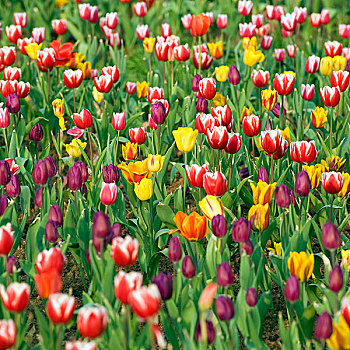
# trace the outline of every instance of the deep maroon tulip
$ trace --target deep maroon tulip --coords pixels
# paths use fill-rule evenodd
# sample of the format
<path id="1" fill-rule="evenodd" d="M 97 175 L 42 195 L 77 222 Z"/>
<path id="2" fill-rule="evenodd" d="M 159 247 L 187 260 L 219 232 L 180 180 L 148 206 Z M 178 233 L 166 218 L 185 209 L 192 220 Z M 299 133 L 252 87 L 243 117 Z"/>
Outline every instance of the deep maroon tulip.
<path id="1" fill-rule="evenodd" d="M 170 273 L 166 274 L 162 272 L 161 272 L 156 276 L 154 276 L 153 281 L 153 283 L 157 285 L 158 288 L 161 296 L 163 300 L 167 300 L 171 298 L 173 293 L 173 282 L 172 277 Z"/>
<path id="2" fill-rule="evenodd" d="M 182 253 L 181 244 L 178 237 L 177 236 L 173 236 L 170 240 L 168 250 L 168 256 L 171 261 L 176 262 L 180 260 L 182 256 Z"/>
<path id="3" fill-rule="evenodd" d="M 241 244 L 242 248 L 245 252 L 247 255 L 251 255 L 253 253 L 254 249 L 253 245 L 250 239 L 248 239 L 248 240 L 242 243 Z"/>
<path id="4" fill-rule="evenodd" d="M 47 168 L 48 174 L 48 175 L 50 178 L 56 175 L 57 171 L 57 168 L 55 163 L 52 157 L 48 156 L 44 159 Z"/>
<path id="5" fill-rule="evenodd" d="M 20 100 L 17 94 L 13 93 L 6 96 L 6 104 L 5 104 L 10 114 L 11 113 L 18 113 L 20 109 Z"/>
<path id="6" fill-rule="evenodd" d="M 94 212 L 93 219 L 92 228 L 92 232 L 93 236 L 100 238 L 105 238 L 110 234 L 111 230 L 111 226 L 110 221 L 108 215 L 100 211 L 95 213 Z"/>
<path id="7" fill-rule="evenodd" d="M 212 322 L 208 320 L 206 320 L 206 326 L 207 344 L 209 345 L 213 343 L 215 339 L 215 330 L 214 326 Z M 200 322 L 197 322 L 197 324 L 195 330 L 195 340 L 198 342 L 202 341 L 201 338 L 201 327 Z"/>
<path id="8" fill-rule="evenodd" d="M 119 175 L 118 168 L 112 164 L 108 165 L 105 165 L 102 170 L 103 177 L 103 181 L 106 183 L 113 183 L 113 182 L 117 183 L 119 179 Z"/>
<path id="9" fill-rule="evenodd" d="M 232 232 L 232 237 L 235 242 L 240 242 L 242 243 L 246 241 L 250 238 L 251 230 L 251 226 L 250 221 L 242 217 L 233 223 Z"/>
<path id="10" fill-rule="evenodd" d="M 249 169 L 246 167 L 242 168 L 239 171 L 239 176 L 241 182 L 243 179 L 248 177 L 249 175 Z"/>
<path id="11" fill-rule="evenodd" d="M 2 216 L 7 208 L 8 202 L 8 198 L 6 194 L 4 194 L 4 195 L 0 197 L 0 216 Z"/>
<path id="12" fill-rule="evenodd" d="M 72 191 L 77 191 L 81 189 L 82 185 L 82 176 L 81 171 L 78 166 L 75 165 L 69 169 L 68 174 L 68 188 Z"/>
<path id="13" fill-rule="evenodd" d="M 261 166 L 258 171 L 258 177 L 257 181 L 261 180 L 262 181 L 267 183 L 268 185 L 269 183 L 269 175 L 265 167 Z"/>
<path id="14" fill-rule="evenodd" d="M 6 191 L 9 197 L 15 198 L 19 196 L 21 192 L 21 189 L 19 181 L 17 176 L 12 174 L 10 182 L 6 185 Z"/>
<path id="15" fill-rule="evenodd" d="M 192 82 L 192 83 L 191 87 L 193 92 L 198 92 L 199 90 L 199 83 L 202 79 L 200 75 L 198 74 L 197 74 L 193 77 Z"/>
<path id="16" fill-rule="evenodd" d="M 49 212 L 48 219 L 54 221 L 58 227 L 62 226 L 63 222 L 63 218 L 61 209 L 58 204 L 53 204 L 50 209 Z"/>
<path id="17" fill-rule="evenodd" d="M 341 243 L 341 240 L 339 232 L 337 227 L 331 222 L 328 222 L 322 226 L 322 244 L 325 249 L 330 250 L 335 250 L 339 248 Z"/>
<path id="18" fill-rule="evenodd" d="M 208 101 L 202 97 L 200 96 L 199 96 L 195 103 L 196 109 L 199 113 L 205 113 L 207 111 L 208 105 Z"/>
<path id="19" fill-rule="evenodd" d="M 34 203 L 36 207 L 41 208 L 42 202 L 42 197 L 43 189 L 44 188 L 40 187 L 36 190 L 34 198 Z"/>
<path id="20" fill-rule="evenodd" d="M 231 65 L 229 69 L 229 76 L 228 74 L 229 82 L 233 85 L 238 85 L 240 83 L 241 79 L 240 74 L 237 68 L 233 65 Z"/>
<path id="21" fill-rule="evenodd" d="M 220 264 L 217 269 L 217 275 L 216 273 L 217 282 L 219 285 L 224 287 L 232 285 L 234 281 L 234 277 L 232 269 L 229 263 L 228 262 L 224 262 Z"/>
<path id="22" fill-rule="evenodd" d="M 319 315 L 315 323 L 315 329 L 314 333 L 316 338 L 320 340 L 324 340 L 329 338 L 333 332 L 332 318 L 331 318 L 330 314 L 326 311 L 325 311 L 320 315 Z"/>
<path id="23" fill-rule="evenodd" d="M 41 186 L 46 184 L 48 180 L 48 173 L 46 165 L 44 161 L 45 160 L 39 159 L 37 163 L 35 164 L 32 172 L 32 176 L 33 180 L 36 185 L 41 185 Z"/>
<path id="24" fill-rule="evenodd" d="M 213 217 L 212 222 L 212 229 L 213 233 L 215 236 L 220 238 L 225 236 L 227 232 L 227 223 L 224 216 L 222 215 L 217 215 Z"/>
<path id="25" fill-rule="evenodd" d="M 185 277 L 189 279 L 194 277 L 196 270 L 195 271 L 195 266 L 190 256 L 186 255 L 188 256 L 185 256 L 182 262 L 182 272 L 184 276 Z"/>
<path id="26" fill-rule="evenodd" d="M 278 102 L 272 110 L 272 112 L 275 116 L 276 117 L 278 118 L 280 114 L 280 110 L 281 106 L 279 102 Z M 284 114 L 285 116 L 286 114 L 286 110 L 283 106 Z"/>
<path id="27" fill-rule="evenodd" d="M 43 137 L 43 130 L 40 124 L 38 123 L 31 128 L 31 129 L 29 133 L 29 139 L 36 142 L 41 141 Z"/>
<path id="28" fill-rule="evenodd" d="M 85 163 L 81 161 L 76 161 L 74 164 L 74 166 L 79 168 L 81 172 L 82 182 L 83 183 L 87 182 L 88 174 L 87 168 Z"/>
<path id="29" fill-rule="evenodd" d="M 254 307 L 257 303 L 257 293 L 255 288 L 248 288 L 246 293 L 246 297 L 245 298 L 247 303 L 250 307 Z"/>
<path id="30" fill-rule="evenodd" d="M 158 101 L 159 102 L 153 103 L 151 105 L 151 116 L 155 123 L 158 125 L 164 124 L 166 117 L 166 111 L 164 106 L 162 102 Z"/>
<path id="31" fill-rule="evenodd" d="M 297 279 L 293 274 L 287 281 L 285 287 L 284 292 L 286 300 L 287 300 L 290 302 L 294 302 L 298 300 L 300 296 L 300 288 L 299 283 Z"/>
<path id="32" fill-rule="evenodd" d="M 11 178 L 11 173 L 9 165 L 5 160 L 1 160 L 0 163 L 0 185 L 3 186 L 10 182 Z"/>
<path id="33" fill-rule="evenodd" d="M 306 197 L 309 193 L 311 189 L 311 184 L 310 179 L 308 173 L 304 170 L 302 170 L 302 171 L 298 173 L 296 179 L 294 188 L 295 192 L 296 195 L 300 197 Z"/>
<path id="34" fill-rule="evenodd" d="M 235 311 L 233 303 L 231 298 L 229 297 L 224 296 L 220 296 L 216 298 L 215 303 L 216 314 L 221 321 L 227 321 L 233 318 L 235 313 Z"/>
<path id="35" fill-rule="evenodd" d="M 280 186 L 276 186 L 275 189 L 275 199 L 276 205 L 282 208 L 288 208 L 290 205 L 291 201 L 290 190 L 286 185 L 282 183 Z"/>
<path id="36" fill-rule="evenodd" d="M 47 242 L 52 243 L 56 242 L 58 238 L 59 237 L 56 223 L 52 220 L 48 220 L 45 227 L 45 238 Z"/>
<path id="37" fill-rule="evenodd" d="M 343 285 L 343 272 L 340 266 L 339 265 L 335 265 L 332 270 L 329 276 L 329 289 L 335 293 L 337 293 L 342 289 Z"/>

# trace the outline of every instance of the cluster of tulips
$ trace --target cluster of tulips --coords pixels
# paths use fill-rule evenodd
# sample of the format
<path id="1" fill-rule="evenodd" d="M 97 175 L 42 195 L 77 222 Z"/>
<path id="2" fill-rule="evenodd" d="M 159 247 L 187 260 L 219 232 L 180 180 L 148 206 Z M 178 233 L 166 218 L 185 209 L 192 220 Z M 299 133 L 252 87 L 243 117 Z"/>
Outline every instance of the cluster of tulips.
<path id="1" fill-rule="evenodd" d="M 35 0 L 0 6 L 9 16 L 2 21 L 5 29 L 0 40 L 0 127 L 2 131 L 0 143 L 0 349 L 46 349 L 85 350 L 108 349 L 258 349 L 279 348 L 350 349 L 350 232 L 348 199 L 350 190 L 349 146 L 350 68 L 350 24 L 338 21 L 343 2 L 335 0 L 335 11 L 307 0 L 304 7 L 291 8 L 290 3 L 264 6 L 256 1 L 239 1 L 233 5 L 221 0 L 214 3 L 181 1 L 134 0 L 106 1 L 58 0 L 45 3 Z"/>

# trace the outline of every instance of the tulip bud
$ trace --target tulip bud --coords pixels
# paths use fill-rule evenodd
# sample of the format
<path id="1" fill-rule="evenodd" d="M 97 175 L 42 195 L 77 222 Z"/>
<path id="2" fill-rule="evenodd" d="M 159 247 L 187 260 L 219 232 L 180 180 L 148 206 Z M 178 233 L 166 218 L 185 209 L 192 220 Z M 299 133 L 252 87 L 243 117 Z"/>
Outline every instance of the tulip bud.
<path id="1" fill-rule="evenodd" d="M 6 96 L 6 108 L 8 109 L 9 113 L 18 113 L 20 109 L 20 100 L 17 94 L 16 93 L 12 93 Z"/>
<path id="2" fill-rule="evenodd" d="M 93 219 L 92 228 L 93 236 L 100 238 L 104 238 L 108 236 L 110 234 L 111 230 L 111 226 L 110 221 L 108 215 L 100 211 L 95 213 L 94 212 Z"/>
<path id="3" fill-rule="evenodd" d="M 47 168 L 48 174 L 48 175 L 50 178 L 56 175 L 57 171 L 57 168 L 55 163 L 52 157 L 48 156 L 44 159 Z"/>
<path id="4" fill-rule="evenodd" d="M 195 103 L 196 109 L 199 113 L 205 113 L 207 110 L 208 105 L 208 101 L 202 97 L 200 96 L 199 96 Z"/>
<path id="5" fill-rule="evenodd" d="M 232 232 L 232 237 L 235 242 L 240 242 L 242 243 L 248 240 L 250 236 L 251 232 L 251 226 L 250 221 L 242 217 L 233 223 Z"/>
<path id="6" fill-rule="evenodd" d="M 211 307 L 215 297 L 217 290 L 218 287 L 216 283 L 211 283 L 205 287 L 201 294 L 198 302 L 199 310 L 202 311 L 207 311 Z"/>
<path id="7" fill-rule="evenodd" d="M 182 263 L 182 272 L 184 276 L 185 277 L 189 279 L 193 278 L 196 272 L 194 264 L 190 256 L 186 255 L 183 260 Z"/>
<path id="8" fill-rule="evenodd" d="M 229 70 L 229 74 L 228 76 L 229 82 L 233 85 L 238 85 L 240 83 L 241 79 L 240 74 L 237 68 L 233 65 L 231 65 Z"/>
<path id="9" fill-rule="evenodd" d="M 42 197 L 43 189 L 44 188 L 40 187 L 36 190 L 35 194 L 34 201 L 35 206 L 39 208 L 41 208 L 42 202 Z"/>
<path id="10" fill-rule="evenodd" d="M 171 274 L 166 274 L 162 272 L 160 272 L 156 277 L 155 275 L 152 282 L 157 285 L 158 288 L 161 296 L 163 300 L 167 300 L 171 298 L 172 297 L 173 289 L 173 282 Z"/>
<path id="11" fill-rule="evenodd" d="M 234 280 L 234 277 L 232 269 L 229 263 L 228 262 L 224 262 L 220 264 L 217 269 L 217 273 L 216 277 L 217 279 L 217 283 L 221 286 L 226 287 L 233 284 Z"/>
<path id="12" fill-rule="evenodd" d="M 41 125 L 38 123 L 31 128 L 29 135 L 29 139 L 32 141 L 36 141 L 34 142 L 41 141 L 43 137 L 43 131 Z"/>
<path id="13" fill-rule="evenodd" d="M 335 265 L 332 270 L 329 276 L 329 288 L 332 292 L 337 293 L 342 289 L 343 285 L 343 272 L 340 266 L 339 265 Z"/>
<path id="14" fill-rule="evenodd" d="M 215 301 L 215 305 L 216 313 L 218 317 L 221 321 L 228 321 L 234 317 L 235 311 L 233 303 L 231 297 L 219 296 Z"/>
<path id="15" fill-rule="evenodd" d="M 107 165 L 103 167 L 102 171 L 103 177 L 103 181 L 106 183 L 113 183 L 113 182 L 117 183 L 119 179 L 119 175 L 118 168 L 112 164 L 108 165 L 107 167 Z"/>
<path id="16" fill-rule="evenodd" d="M 258 171 L 258 176 L 257 180 L 259 183 L 259 179 L 260 180 L 267 183 L 268 185 L 269 183 L 269 175 L 265 167 L 261 166 Z"/>
<path id="17" fill-rule="evenodd" d="M 254 249 L 253 245 L 251 241 L 252 240 L 248 240 L 244 242 L 243 242 L 241 246 L 242 246 L 242 248 L 245 252 L 247 255 L 251 255 L 253 253 Z"/>
<path id="18" fill-rule="evenodd" d="M 168 250 L 168 256 L 171 261 L 176 262 L 180 260 L 182 256 L 182 253 L 181 244 L 178 237 L 177 236 L 173 236 L 170 240 Z"/>
<path id="19" fill-rule="evenodd" d="M 53 221 L 58 227 L 62 226 L 63 222 L 62 212 L 61 209 L 58 204 L 53 204 L 50 209 L 49 212 L 48 219 Z"/>
<path id="20" fill-rule="evenodd" d="M 10 182 L 11 178 L 11 173 L 9 165 L 5 160 L 1 160 L 0 163 L 0 185 L 3 186 L 7 185 Z"/>
<path id="21" fill-rule="evenodd" d="M 279 186 L 276 186 L 275 189 L 275 199 L 276 205 L 282 208 L 287 208 L 289 207 L 291 202 L 290 191 L 288 187 L 284 184 L 283 183 Z"/>
<path id="22" fill-rule="evenodd" d="M 328 222 L 322 226 L 322 244 L 325 249 L 330 250 L 335 250 L 339 248 L 341 243 L 341 240 L 339 232 L 337 227 L 331 222 Z"/>
<path id="23" fill-rule="evenodd" d="M 164 124 L 166 116 L 166 112 L 164 106 L 162 102 L 158 101 L 159 102 L 153 103 L 151 105 L 151 116 L 154 121 L 157 125 Z"/>
<path id="24" fill-rule="evenodd" d="M 76 166 L 75 165 L 69 169 L 68 174 L 68 186 L 71 191 L 77 191 L 81 189 L 82 185 L 82 175 L 80 169 Z"/>
<path id="25" fill-rule="evenodd" d="M 14 255 L 9 255 L 11 256 L 7 256 L 7 270 L 11 275 L 14 271 L 15 268 L 16 270 L 16 259 Z"/>
<path id="26" fill-rule="evenodd" d="M 48 173 L 47 168 L 45 162 L 41 159 L 40 158 L 36 164 L 35 164 L 32 172 L 32 176 L 34 183 L 41 186 L 46 184 L 48 179 Z"/>
<path id="27" fill-rule="evenodd" d="M 220 238 L 225 236 L 227 232 L 227 223 L 224 216 L 222 215 L 217 215 L 213 217 L 212 222 L 212 229 L 213 233 L 215 236 Z"/>
<path id="28" fill-rule="evenodd" d="M 315 329 L 314 333 L 316 338 L 320 340 L 323 339 L 327 339 L 331 336 L 333 332 L 332 319 L 330 315 L 327 311 L 325 311 L 320 315 L 319 315 L 316 321 L 315 325 Z"/>
<path id="29" fill-rule="evenodd" d="M 284 292 L 286 300 L 287 300 L 292 303 L 298 300 L 300 296 L 300 289 L 299 285 L 298 280 L 293 274 L 287 281 L 285 287 Z"/>
<path id="30" fill-rule="evenodd" d="M 239 171 L 239 173 L 240 181 L 242 181 L 245 177 L 246 179 L 249 175 L 249 169 L 247 167 L 243 167 L 245 168 L 241 168 Z"/>
<path id="31" fill-rule="evenodd" d="M 59 236 L 58 233 L 57 226 L 55 222 L 51 220 L 48 220 L 45 227 L 45 238 L 47 242 L 52 243 L 56 242 Z"/>
<path id="32" fill-rule="evenodd" d="M 250 307 L 254 307 L 257 303 L 257 293 L 255 288 L 248 288 L 246 293 L 246 297 L 245 298 L 247 303 Z"/>
<path id="33" fill-rule="evenodd" d="M 199 74 L 195 74 L 195 75 L 192 80 L 192 91 L 194 92 L 198 92 L 199 90 L 199 83 L 201 80 L 202 79 L 200 75 Z"/>
<path id="34" fill-rule="evenodd" d="M 303 171 L 299 172 L 296 178 L 294 189 L 296 194 L 297 195 L 301 197 L 306 197 L 309 193 L 311 189 L 311 184 L 310 179 L 307 172 L 305 170 L 301 170 Z"/>
<path id="35" fill-rule="evenodd" d="M 214 326 L 212 322 L 208 320 L 205 321 L 206 327 L 206 331 L 205 333 L 207 337 L 206 341 L 208 345 L 209 345 L 214 342 L 215 338 L 215 330 Z M 202 341 L 201 336 L 202 338 L 201 329 L 201 325 L 198 321 L 195 330 L 195 338 L 197 342 L 201 342 Z"/>
<path id="36" fill-rule="evenodd" d="M 76 161 L 74 165 L 76 167 L 81 171 L 82 182 L 84 183 L 86 182 L 88 177 L 88 173 L 87 168 L 85 163 L 81 161 Z"/>
<path id="37" fill-rule="evenodd" d="M 21 189 L 18 178 L 16 175 L 12 175 L 11 178 L 10 182 L 6 185 L 6 191 L 9 197 L 15 198 L 19 196 L 21 192 Z"/>

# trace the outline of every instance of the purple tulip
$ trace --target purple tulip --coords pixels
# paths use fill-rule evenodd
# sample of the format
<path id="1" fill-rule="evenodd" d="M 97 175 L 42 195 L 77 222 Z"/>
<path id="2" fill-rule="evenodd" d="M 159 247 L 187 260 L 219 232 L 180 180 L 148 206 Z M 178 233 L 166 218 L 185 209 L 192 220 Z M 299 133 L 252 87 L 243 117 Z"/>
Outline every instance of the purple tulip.
<path id="1" fill-rule="evenodd" d="M 258 171 L 258 180 L 257 178 L 258 182 L 260 180 L 267 183 L 268 185 L 269 183 L 269 175 L 265 167 L 261 166 Z"/>
<path id="2" fill-rule="evenodd" d="M 302 171 L 298 173 L 296 179 L 294 189 L 297 196 L 302 197 L 306 197 L 309 193 L 311 189 L 311 184 L 310 179 L 308 173 L 304 170 L 302 170 Z"/>
<path id="3" fill-rule="evenodd" d="M 68 188 L 72 191 L 78 191 L 81 189 L 82 185 L 82 175 L 81 171 L 78 166 L 75 165 L 69 169 L 68 174 Z"/>
<path id="4" fill-rule="evenodd" d="M 257 303 L 257 293 L 255 288 L 248 288 L 246 293 L 246 297 L 245 298 L 247 303 L 250 307 L 254 307 Z"/>
<path id="5" fill-rule="evenodd" d="M 9 113 L 18 113 L 20 109 L 20 100 L 17 94 L 15 93 L 14 93 L 6 96 L 6 108 L 8 109 Z"/>
<path id="6" fill-rule="evenodd" d="M 197 112 L 201 113 L 205 113 L 207 111 L 208 105 L 208 101 L 202 97 L 200 96 L 199 96 L 195 103 L 196 108 Z"/>
<path id="7" fill-rule="evenodd" d="M 209 345 L 213 343 L 215 339 L 215 330 L 214 326 L 212 322 L 208 320 L 205 321 L 206 325 L 207 344 Z M 202 341 L 201 336 L 201 327 L 200 322 L 197 322 L 197 324 L 195 330 L 195 340 L 198 342 Z"/>
<path id="8" fill-rule="evenodd" d="M 37 163 L 34 165 L 32 173 L 32 176 L 34 183 L 41 186 L 46 184 L 48 180 L 48 174 L 47 167 L 45 163 L 42 159 L 39 159 Z"/>
<path id="9" fill-rule="evenodd" d="M 19 181 L 17 176 L 12 174 L 10 182 L 6 185 L 6 191 L 9 197 L 15 198 L 19 196 L 21 192 L 21 189 Z"/>
<path id="10" fill-rule="evenodd" d="M 182 256 L 182 253 L 181 244 L 178 237 L 177 236 L 173 236 L 170 240 L 168 250 L 168 256 L 171 261 L 176 262 L 180 260 Z"/>
<path id="11" fill-rule="evenodd" d="M 7 161 L 3 160 L 1 160 L 0 163 L 0 185 L 3 186 L 10 182 L 11 178 L 11 173 L 9 165 Z"/>
<path id="12" fill-rule="evenodd" d="M 161 272 L 156 276 L 154 276 L 153 281 L 153 283 L 157 285 L 158 288 L 161 296 L 163 300 L 167 300 L 171 298 L 173 293 L 173 282 L 172 277 L 170 273 L 166 274 L 162 272 Z"/>
<path id="13" fill-rule="evenodd" d="M 31 128 L 31 129 L 29 133 L 29 139 L 36 142 L 41 141 L 43 137 L 43 130 L 40 124 L 38 123 Z"/>
<path id="14" fill-rule="evenodd" d="M 151 116 L 155 123 L 158 125 L 164 124 L 166 117 L 166 111 L 164 106 L 162 102 L 158 101 L 159 102 L 153 103 L 151 105 Z"/>
<path id="15" fill-rule="evenodd" d="M 220 238 L 225 236 L 227 232 L 227 223 L 224 216 L 222 215 L 217 215 L 213 217 L 212 222 L 212 229 L 213 233 L 215 236 Z"/>
<path id="16" fill-rule="evenodd" d="M 229 69 L 229 76 L 228 74 L 229 82 L 233 85 L 238 85 L 240 83 L 241 79 L 240 74 L 237 68 L 233 65 L 231 65 Z"/>
<path id="17" fill-rule="evenodd" d="M 342 289 L 343 285 L 343 272 L 340 266 L 339 265 L 335 265 L 332 270 L 329 276 L 329 288 L 332 292 L 337 293 Z"/>
<path id="18" fill-rule="evenodd" d="M 192 83 L 191 87 L 193 92 L 198 92 L 199 90 L 199 83 L 201 80 L 202 79 L 200 75 L 198 74 L 197 74 L 193 77 L 192 82 Z"/>
<path id="19" fill-rule="evenodd" d="M 315 323 L 315 329 L 314 333 L 316 338 L 320 340 L 324 340 L 330 338 L 331 334 L 332 336 L 333 330 L 332 319 L 330 315 L 327 311 L 325 311 L 320 315 L 319 315 Z"/>
<path id="20" fill-rule="evenodd" d="M 328 222 L 322 226 L 322 244 L 324 248 L 331 251 L 334 250 L 338 249 L 340 247 L 341 241 L 340 235 L 337 227 L 331 222 Z"/>
<path id="21" fill-rule="evenodd" d="M 51 220 L 55 222 L 58 227 L 62 226 L 63 222 L 62 212 L 61 209 L 58 204 L 53 204 L 50 209 L 48 217 L 50 221 Z"/>
<path id="22" fill-rule="evenodd" d="M 242 217 L 233 223 L 232 232 L 232 237 L 235 242 L 240 242 L 242 243 L 246 241 L 250 238 L 251 230 L 251 226 L 250 221 Z"/>
<path id="23" fill-rule="evenodd" d="M 52 243 L 56 242 L 58 238 L 59 237 L 56 223 L 52 220 L 48 220 L 45 227 L 45 238 L 47 242 Z"/>
<path id="24" fill-rule="evenodd" d="M 234 281 L 234 277 L 232 269 L 229 263 L 228 262 L 224 262 L 220 264 L 217 269 L 217 275 L 216 273 L 217 283 L 221 286 L 226 287 L 232 285 Z"/>
<path id="25" fill-rule="evenodd" d="M 182 270 L 183 276 L 189 279 L 193 278 L 195 276 L 196 270 L 193 262 L 190 256 L 186 255 L 188 256 L 185 256 L 182 262 Z"/>
<path id="26" fill-rule="evenodd" d="M 300 288 L 299 283 L 297 279 L 293 274 L 287 281 L 285 287 L 284 292 L 286 300 L 287 300 L 290 302 L 294 302 L 298 300 L 300 296 Z"/>
<path id="27" fill-rule="evenodd" d="M 227 321 L 233 318 L 235 313 L 235 311 L 233 303 L 231 298 L 229 297 L 223 296 L 219 296 L 215 301 L 215 305 L 216 313 L 218 317 L 221 321 Z"/>

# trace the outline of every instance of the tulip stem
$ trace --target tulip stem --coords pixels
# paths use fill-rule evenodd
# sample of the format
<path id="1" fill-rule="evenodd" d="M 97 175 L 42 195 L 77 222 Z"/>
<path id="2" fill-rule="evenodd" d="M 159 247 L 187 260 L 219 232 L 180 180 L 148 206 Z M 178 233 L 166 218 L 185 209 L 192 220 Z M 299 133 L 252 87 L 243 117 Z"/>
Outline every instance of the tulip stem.
<path id="1" fill-rule="evenodd" d="M 332 128 L 333 112 L 333 107 L 331 107 L 330 120 L 330 152 L 332 156 Z"/>
<path id="2" fill-rule="evenodd" d="M 6 130 L 5 128 L 1 129 L 3 130 L 3 134 L 6 148 L 7 155 L 9 155 L 8 143 L 7 140 Z"/>
<path id="3" fill-rule="evenodd" d="M 283 127 L 284 111 L 284 95 L 282 95 L 281 110 L 280 114 L 281 122 L 280 120 L 281 124 L 281 128 L 283 131 Z"/>
<path id="4" fill-rule="evenodd" d="M 259 96 L 258 97 L 259 111 L 259 116 L 261 119 L 261 88 L 258 88 L 258 92 Z"/>
<path id="5" fill-rule="evenodd" d="M 299 232 L 301 232 L 301 218 L 303 203 L 304 197 L 302 197 L 301 200 L 299 214 Z"/>
<path id="6" fill-rule="evenodd" d="M 274 179 L 274 162 L 273 155 L 271 155 L 271 183 L 275 182 L 273 181 Z"/>
<path id="7" fill-rule="evenodd" d="M 129 305 L 125 305 L 124 325 L 124 349 L 127 350 L 128 336 L 128 327 Z"/>
<path id="8" fill-rule="evenodd" d="M 50 101 L 50 72 L 48 69 L 47 74 L 48 91 L 48 104 Z"/>
<path id="9" fill-rule="evenodd" d="M 225 323 L 227 327 L 228 337 L 229 335 L 230 346 L 232 350 L 234 350 L 234 347 L 232 338 L 229 326 L 229 321 L 226 321 Z"/>
<path id="10" fill-rule="evenodd" d="M 166 73 L 166 69 L 165 62 L 163 62 L 163 82 L 165 86 L 166 84 L 166 77 L 165 79 Z"/>
<path id="11" fill-rule="evenodd" d="M 157 150 L 157 154 L 160 154 L 160 145 L 161 131 L 161 127 L 160 123 L 157 127 L 157 141 L 158 139 L 157 147 L 158 145 Z"/>
<path id="12" fill-rule="evenodd" d="M 234 157 L 232 154 L 232 159 L 230 167 L 229 178 L 229 184 L 228 188 L 229 190 L 231 189 L 231 185 L 232 171 L 233 166 L 234 162 Z"/>
<path id="13" fill-rule="evenodd" d="M 330 210 L 330 215 L 329 219 L 331 223 L 332 221 L 333 207 L 334 197 L 335 196 L 331 195 L 331 199 Z"/>
<path id="14" fill-rule="evenodd" d="M 92 182 L 93 185 L 94 183 L 94 174 L 93 159 L 92 144 L 90 132 L 88 129 L 87 131 L 90 147 L 90 152 L 91 166 Z"/>
<path id="15" fill-rule="evenodd" d="M 254 137 L 252 137 L 252 154 L 253 168 L 255 168 L 255 146 Z"/>
<path id="16" fill-rule="evenodd" d="M 77 216 L 76 222 L 78 222 L 78 213 L 77 204 L 76 191 L 74 191 L 74 200 L 75 208 L 76 218 Z"/>
<path id="17" fill-rule="evenodd" d="M 151 81 L 152 73 L 152 67 L 151 56 L 152 54 L 150 53 L 148 58 L 149 68 L 149 81 Z"/>
<path id="18" fill-rule="evenodd" d="M 186 212 L 186 194 L 187 180 L 187 176 L 185 176 L 184 179 L 183 197 L 183 207 L 185 214 Z M 185 168 L 186 170 L 187 160 L 187 152 L 185 152 L 184 155 L 184 162 Z"/>
<path id="19" fill-rule="evenodd" d="M 214 150 L 212 147 L 212 162 L 213 170 L 214 172 L 215 164 L 215 157 Z"/>
<path id="20" fill-rule="evenodd" d="M 10 283 L 10 277 L 7 264 L 7 256 L 5 255 L 3 255 L 4 261 L 4 269 L 6 273 L 7 285 L 7 287 Z"/>
<path id="21" fill-rule="evenodd" d="M 75 88 L 73 88 L 73 99 L 74 113 L 76 113 L 76 105 L 75 92 Z"/>
<path id="22" fill-rule="evenodd" d="M 200 75 L 201 73 L 201 36 L 198 36 L 198 71 Z"/>
<path id="23" fill-rule="evenodd" d="M 200 341 L 203 345 L 204 347 L 203 346 L 204 350 L 207 346 L 207 330 L 205 316 L 202 311 L 200 314 L 200 327 L 201 333 L 200 331 L 201 336 Z"/>
<path id="24" fill-rule="evenodd" d="M 119 142 L 120 130 L 118 130 L 117 137 L 117 141 L 115 153 L 114 162 L 115 166 L 117 164 L 117 160 L 118 148 Z"/>
<path id="25" fill-rule="evenodd" d="M 61 348 L 61 325 L 58 325 L 57 328 L 57 333 L 56 346 L 56 350 L 60 350 Z"/>

